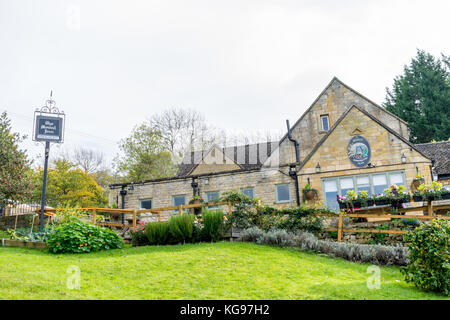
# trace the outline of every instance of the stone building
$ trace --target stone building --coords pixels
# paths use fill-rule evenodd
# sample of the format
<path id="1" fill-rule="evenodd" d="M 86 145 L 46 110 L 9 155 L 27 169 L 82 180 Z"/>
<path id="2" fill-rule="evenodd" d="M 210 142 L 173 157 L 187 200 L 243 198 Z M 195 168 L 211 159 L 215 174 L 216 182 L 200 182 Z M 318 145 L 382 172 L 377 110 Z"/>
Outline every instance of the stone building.
<path id="1" fill-rule="evenodd" d="M 197 151 L 186 155 L 176 177 L 110 185 L 110 203 L 132 209 L 148 209 L 187 204 L 195 192 L 207 202 L 212 202 L 226 191 L 240 191 L 252 197 L 257 197 L 267 204 L 279 206 L 297 205 L 297 194 L 302 195 L 302 190 L 307 183 L 318 190 L 318 201 L 331 208 L 337 208 L 337 195 L 345 195 L 348 190 L 366 190 L 371 194 L 379 194 L 392 184 L 404 185 L 408 191 L 413 191 L 412 182 L 418 172 L 430 184 L 433 177 L 448 183 L 450 176 L 449 153 L 450 143 L 415 145 L 409 142 L 409 132 L 407 123 L 346 85 L 335 77 L 313 103 L 291 128 L 291 135 L 286 134 L 280 141 L 241 146 L 224 147 L 214 146 L 210 150 Z"/>

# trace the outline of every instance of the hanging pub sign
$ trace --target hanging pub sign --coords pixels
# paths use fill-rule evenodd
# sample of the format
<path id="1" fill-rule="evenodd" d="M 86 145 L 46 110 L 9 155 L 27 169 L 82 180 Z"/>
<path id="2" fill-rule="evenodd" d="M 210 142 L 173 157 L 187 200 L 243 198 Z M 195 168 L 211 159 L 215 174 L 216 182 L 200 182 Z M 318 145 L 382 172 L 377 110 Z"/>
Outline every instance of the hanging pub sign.
<path id="1" fill-rule="evenodd" d="M 48 100 L 43 108 L 36 110 L 34 120 L 33 140 L 36 141 L 52 142 L 57 143 L 62 143 L 64 138 L 64 122 L 65 116 L 64 112 L 60 112 L 55 106 L 53 100 Z"/>
<path id="2" fill-rule="evenodd" d="M 63 117 L 58 117 L 38 115 L 36 118 L 35 137 L 35 141 L 40 141 L 61 142 L 62 140 L 62 135 Z"/>
<path id="3" fill-rule="evenodd" d="M 360 167 L 366 167 L 369 163 L 371 156 L 371 149 L 369 144 L 367 140 L 363 137 L 358 135 L 352 138 L 349 142 L 347 152 L 348 152 L 348 156 L 350 160 L 355 166 Z"/>

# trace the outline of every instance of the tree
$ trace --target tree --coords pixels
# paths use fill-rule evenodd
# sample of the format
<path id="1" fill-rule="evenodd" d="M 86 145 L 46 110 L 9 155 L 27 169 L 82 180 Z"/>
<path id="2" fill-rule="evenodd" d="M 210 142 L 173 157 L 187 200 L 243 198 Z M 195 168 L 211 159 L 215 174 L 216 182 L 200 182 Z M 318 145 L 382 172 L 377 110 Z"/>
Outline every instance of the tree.
<path id="1" fill-rule="evenodd" d="M 73 160 L 74 164 L 81 168 L 86 174 L 91 174 L 97 171 L 103 165 L 104 161 L 103 154 L 94 150 L 85 148 L 75 148 L 73 155 Z"/>
<path id="2" fill-rule="evenodd" d="M 106 194 L 101 187 L 97 184 L 92 176 L 86 173 L 67 160 L 60 159 L 53 162 L 53 168 L 48 169 L 47 188 L 46 195 L 47 205 L 54 207 L 68 206 L 93 207 L 103 207 L 107 205 L 108 201 Z M 42 192 L 43 172 L 43 168 L 36 170 L 33 176 L 33 181 L 32 200 L 36 202 L 40 201 Z"/>
<path id="3" fill-rule="evenodd" d="M 0 207 L 22 201 L 28 197 L 30 186 L 30 167 L 31 163 L 27 158 L 26 152 L 19 149 L 18 144 L 24 140 L 25 136 L 21 137 L 18 133 L 11 133 L 11 124 L 6 112 L 3 112 L 0 116 Z"/>
<path id="4" fill-rule="evenodd" d="M 418 49 L 416 58 L 413 58 L 409 66 L 405 66 L 403 75 L 397 76 L 394 80 L 392 90 L 387 89 L 386 102 L 382 105 L 388 110 L 407 122 L 411 131 L 410 141 L 416 143 L 427 143 L 433 140 L 440 141 L 449 139 L 450 135 L 450 72 L 449 57 L 442 55 L 442 59 L 436 59 L 432 55 Z"/>
<path id="5" fill-rule="evenodd" d="M 207 149 L 214 143 L 215 137 L 214 129 L 206 123 L 204 116 L 196 110 L 176 108 L 172 108 L 166 110 L 159 114 L 156 114 L 151 117 L 148 125 L 160 132 L 162 138 L 167 147 L 167 150 L 171 152 L 173 161 L 179 162 L 185 153 L 194 149 Z"/>
<path id="6" fill-rule="evenodd" d="M 128 180 L 134 181 L 138 181 L 161 178 L 172 176 L 176 173 L 176 167 L 172 161 L 171 153 L 166 146 L 164 139 L 159 130 L 155 129 L 144 123 L 134 128 L 130 136 L 120 141 L 119 146 L 122 154 L 116 157 L 116 161 L 119 171 L 125 173 Z"/>

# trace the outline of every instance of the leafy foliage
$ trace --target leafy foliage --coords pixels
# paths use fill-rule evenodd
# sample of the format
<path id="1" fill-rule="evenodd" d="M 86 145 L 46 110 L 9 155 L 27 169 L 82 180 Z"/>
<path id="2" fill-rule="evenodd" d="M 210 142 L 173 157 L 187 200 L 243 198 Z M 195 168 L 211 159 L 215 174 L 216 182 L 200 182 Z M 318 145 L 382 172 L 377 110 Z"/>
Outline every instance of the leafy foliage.
<path id="1" fill-rule="evenodd" d="M 172 162 L 171 154 L 167 149 L 165 145 L 165 141 L 160 131 L 157 130 L 147 124 L 142 124 L 134 128 L 130 136 L 122 140 L 119 145 L 122 155 L 116 159 L 117 165 L 119 170 L 127 175 L 127 179 L 133 181 L 140 181 L 148 179 L 154 179 L 172 176 L 176 173 L 176 168 Z"/>
<path id="2" fill-rule="evenodd" d="M 411 262 L 407 267 L 402 270 L 404 272 L 406 281 L 414 283 L 415 286 L 427 291 L 435 291 L 440 292 L 446 295 L 450 295 L 450 251 L 449 247 L 450 239 L 450 222 L 443 219 L 435 219 L 429 224 L 423 224 L 405 236 L 405 240 L 410 242 L 409 248 L 411 252 L 410 257 Z"/>
<path id="3" fill-rule="evenodd" d="M 147 223 L 143 221 L 139 221 L 135 227 L 130 228 L 129 233 L 131 237 L 132 244 L 133 246 L 137 246 L 148 245 L 149 241 L 146 234 L 146 227 Z"/>
<path id="4" fill-rule="evenodd" d="M 170 237 L 169 226 L 167 222 L 155 222 L 153 223 L 148 223 L 146 226 L 145 230 L 147 238 L 148 243 L 151 245 L 163 245 L 168 243 L 169 237 Z"/>
<path id="5" fill-rule="evenodd" d="M 11 204 L 22 201 L 29 196 L 30 186 L 30 161 L 28 160 L 25 152 L 19 149 L 18 144 L 26 137 L 21 137 L 16 133 L 11 133 L 11 124 L 6 112 L 3 112 L 0 116 L 0 207 L 3 207 L 7 204 Z"/>
<path id="6" fill-rule="evenodd" d="M 47 205 L 54 207 L 68 206 L 91 207 L 103 207 L 107 205 L 108 201 L 105 194 L 102 189 L 95 181 L 91 175 L 85 173 L 81 169 L 75 168 L 73 164 L 66 160 L 56 160 L 54 163 L 54 168 L 50 168 L 48 172 L 46 198 L 47 198 Z M 35 202 L 39 202 L 42 194 L 43 169 L 38 169 L 33 176 L 33 187 L 31 200 Z"/>
<path id="7" fill-rule="evenodd" d="M 212 211 L 204 209 L 202 213 L 202 221 L 203 227 L 202 231 L 203 239 L 207 241 L 211 241 L 215 242 L 219 240 L 223 236 L 224 224 L 224 215 L 222 210 L 214 210 Z"/>
<path id="8" fill-rule="evenodd" d="M 195 216 L 191 214 L 184 214 L 182 215 L 172 216 L 168 222 L 168 228 L 171 236 L 173 240 L 177 243 L 183 242 L 183 243 L 188 241 L 192 239 L 193 231 L 193 227 Z"/>
<path id="9" fill-rule="evenodd" d="M 441 141 L 449 139 L 450 135 L 450 76 L 449 57 L 442 56 L 442 60 L 435 58 L 430 54 L 418 49 L 417 56 L 413 58 L 409 66 L 405 66 L 403 74 L 395 78 L 393 86 L 391 90 L 387 89 L 386 101 L 383 105 L 387 110 L 393 113 L 407 122 L 411 131 L 411 135 L 410 140 L 415 143 L 422 143 L 431 142 L 432 140 Z"/>
<path id="10" fill-rule="evenodd" d="M 71 222 L 63 224 L 55 228 L 54 232 L 52 233 L 47 241 L 49 252 L 54 253 L 86 253 L 94 251 L 122 248 L 123 243 L 123 239 L 114 232 L 108 229 L 99 227 L 73 218 Z"/>

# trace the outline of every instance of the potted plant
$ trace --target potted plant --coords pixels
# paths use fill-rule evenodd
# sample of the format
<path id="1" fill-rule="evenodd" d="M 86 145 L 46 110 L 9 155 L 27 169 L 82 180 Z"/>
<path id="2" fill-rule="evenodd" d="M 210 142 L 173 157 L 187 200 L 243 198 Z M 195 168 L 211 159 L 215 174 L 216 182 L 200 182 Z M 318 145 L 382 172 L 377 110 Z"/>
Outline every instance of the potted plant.
<path id="1" fill-rule="evenodd" d="M 421 177 L 419 173 L 417 173 L 415 178 L 413 180 L 413 185 L 416 190 L 417 190 L 419 186 L 425 182 L 424 178 Z"/>
<path id="2" fill-rule="evenodd" d="M 369 207 L 374 205 L 374 200 L 371 198 L 369 198 L 368 191 L 362 190 L 360 191 L 358 191 L 358 198 L 357 198 L 360 202 L 361 203 L 361 207 Z"/>
<path id="3" fill-rule="evenodd" d="M 303 202 L 306 202 L 308 199 L 308 201 L 313 200 L 318 197 L 318 190 L 312 188 L 310 184 L 306 184 L 303 189 L 302 191 L 303 195 Z"/>
<path id="4" fill-rule="evenodd" d="M 193 196 L 189 202 L 190 206 L 192 204 L 199 204 L 204 203 L 204 200 L 200 197 L 197 195 Z M 202 210 L 202 207 L 197 207 L 192 209 L 195 215 L 197 215 L 201 214 Z"/>
<path id="5" fill-rule="evenodd" d="M 424 184 L 424 183 L 419 186 L 417 191 L 416 192 L 413 197 L 415 202 L 416 201 L 418 202 L 423 201 L 429 201 L 446 199 L 450 199 L 450 196 L 448 195 L 449 191 L 444 189 L 442 183 L 437 182 L 433 181 L 431 186 L 429 185 Z"/>
<path id="6" fill-rule="evenodd" d="M 392 207 L 395 208 L 403 208 L 402 204 L 410 202 L 410 196 L 409 194 L 405 192 L 405 187 L 401 185 L 399 186 L 395 185 L 391 185 L 391 187 L 384 190 L 387 198 L 389 199 Z"/>
<path id="7" fill-rule="evenodd" d="M 387 196 L 383 194 L 379 194 L 379 195 L 374 196 L 374 202 L 376 206 L 390 205 L 390 200 Z"/>

